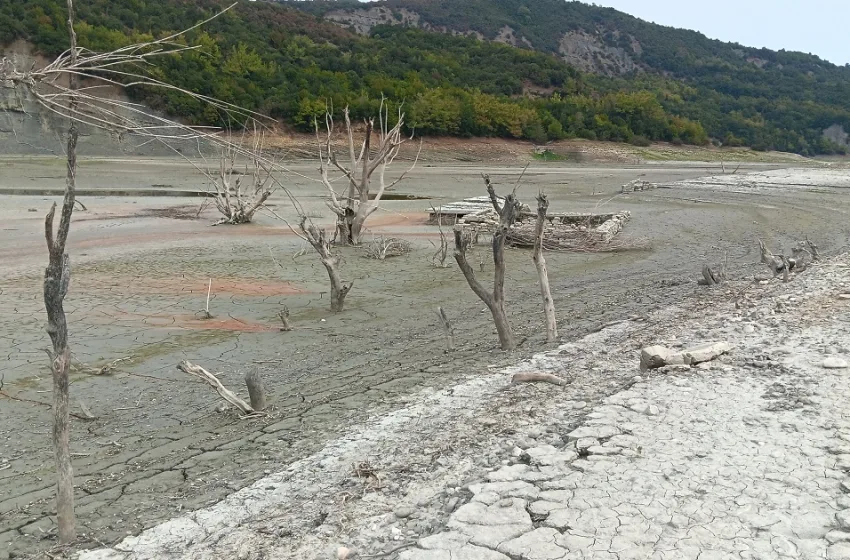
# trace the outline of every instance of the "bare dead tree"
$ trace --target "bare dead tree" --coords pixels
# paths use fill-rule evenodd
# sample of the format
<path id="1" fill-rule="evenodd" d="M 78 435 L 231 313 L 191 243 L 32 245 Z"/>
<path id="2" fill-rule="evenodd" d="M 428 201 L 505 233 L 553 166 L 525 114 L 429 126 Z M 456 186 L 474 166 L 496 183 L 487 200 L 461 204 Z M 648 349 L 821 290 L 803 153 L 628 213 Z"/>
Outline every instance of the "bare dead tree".
<path id="1" fill-rule="evenodd" d="M 448 254 L 449 240 L 442 227 L 442 214 L 432 206 L 432 210 L 436 215 L 436 221 L 440 237 L 440 242 L 438 247 L 434 245 L 437 249 L 431 259 L 433 265 L 438 268 L 448 268 L 447 260 Z"/>
<path id="2" fill-rule="evenodd" d="M 70 421 L 69 372 L 71 356 L 68 340 L 68 327 L 63 304 L 69 288 L 71 275 L 70 257 L 65 251 L 75 204 L 77 161 L 77 145 L 79 132 L 76 122 L 71 119 L 66 147 L 67 165 L 65 194 L 58 229 L 54 238 L 54 217 L 57 204 L 53 204 L 45 219 L 45 234 L 49 257 L 49 264 L 45 271 L 43 292 L 48 321 L 47 330 L 52 342 L 53 349 L 50 353 L 53 384 L 53 440 L 57 473 L 57 522 L 60 543 L 67 544 L 76 541 L 76 523 L 74 509 L 73 470 L 70 452 Z M 68 16 L 67 20 L 71 49 L 71 63 L 76 63 L 76 34 L 74 30 L 74 10 L 72 0 L 67 0 Z M 74 94 L 79 86 L 78 77 L 71 75 L 68 88 L 70 95 L 69 107 L 73 110 L 77 102 Z"/>
<path id="3" fill-rule="evenodd" d="M 538 205 L 537 209 L 536 230 L 533 258 L 538 274 L 544 311 L 547 337 L 547 343 L 555 342 L 558 337 L 558 332 L 554 306 L 549 283 L 547 266 L 543 253 L 544 227 L 546 220 L 549 202 L 545 194 L 541 192 L 537 198 Z"/>
<path id="4" fill-rule="evenodd" d="M 231 143 L 221 147 L 218 170 L 216 174 L 204 171 L 214 190 L 213 195 L 216 206 L 222 217 L 212 225 L 228 224 L 232 225 L 250 223 L 257 211 L 261 209 L 280 182 L 273 176 L 273 170 L 260 159 L 263 152 L 262 134 L 257 134 L 255 130 L 253 147 L 250 151 L 250 167 L 246 162 L 241 173 L 237 168 L 240 152 L 244 152 Z M 248 185 L 243 184 L 243 179 L 247 179 Z"/>
<path id="5" fill-rule="evenodd" d="M 466 257 L 472 241 L 472 233 L 461 224 L 456 225 L 454 229 L 455 245 L 454 257 L 472 290 L 487 306 L 493 317 L 502 349 L 513 350 L 517 346 L 508 320 L 505 305 L 505 262 L 504 257 L 505 239 L 509 230 L 515 221 L 521 209 L 521 205 L 513 193 L 506 196 L 502 205 L 499 202 L 489 178 L 485 174 L 484 179 L 490 199 L 501 220 L 493 235 L 492 246 L 494 265 L 495 265 L 493 291 L 489 293 L 476 278 L 474 270 Z"/>
<path id="6" fill-rule="evenodd" d="M 361 244 L 365 222 L 377 209 L 385 192 L 400 183 L 417 164 L 422 145 L 420 140 L 419 150 L 412 166 L 387 185 L 385 172 L 393 163 L 403 144 L 411 139 L 402 135 L 405 114 L 399 110 L 396 125 L 389 127 L 389 107 L 382 97 L 378 118 L 377 128 L 378 142 L 376 146 L 371 145 L 376 122 L 373 118 L 365 121 L 365 132 L 358 151 L 356 145 L 348 108 L 344 110 L 345 129 L 348 146 L 348 164 L 339 161 L 333 147 L 335 124 L 331 112 L 327 111 L 325 117 L 326 138 L 321 141 L 318 122 L 314 122 L 318 146 L 321 179 L 330 196 L 328 206 L 337 217 L 335 239 L 338 244 Z M 331 166 L 339 172 L 346 185 L 346 190 L 338 194 L 330 176 Z M 377 172 L 377 190 L 372 190 L 373 175 Z"/>
<path id="7" fill-rule="evenodd" d="M 353 286 L 353 281 L 346 285 L 342 280 L 338 269 L 339 258 L 331 253 L 331 240 L 328 236 L 326 230 L 318 227 L 310 221 L 308 225 L 306 216 L 302 216 L 297 231 L 293 231 L 310 244 L 318 254 L 322 263 L 327 271 L 331 286 L 331 302 L 330 307 L 332 312 L 339 312 L 343 311 L 345 298 Z"/>

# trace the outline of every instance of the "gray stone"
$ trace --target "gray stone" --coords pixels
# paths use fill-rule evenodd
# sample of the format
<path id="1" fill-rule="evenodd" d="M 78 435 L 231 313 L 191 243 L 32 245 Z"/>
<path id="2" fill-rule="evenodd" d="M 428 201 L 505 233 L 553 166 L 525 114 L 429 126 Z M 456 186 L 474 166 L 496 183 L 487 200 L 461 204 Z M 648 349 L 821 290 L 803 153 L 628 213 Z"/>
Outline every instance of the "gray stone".
<path id="1" fill-rule="evenodd" d="M 501 502 L 489 506 L 479 502 L 472 502 L 461 507 L 452 515 L 448 524 L 449 528 L 470 536 L 470 543 L 495 549 L 501 543 L 517 537 L 533 528 L 531 519 L 525 507 L 526 503 L 523 499 L 512 498 L 506 502 L 510 504 L 506 508 Z"/>
<path id="2" fill-rule="evenodd" d="M 497 550 L 506 554 L 513 558 L 520 558 L 524 560 L 556 560 L 564 557 L 569 551 L 554 543 L 560 535 L 559 531 L 551 528 L 539 528 L 500 545 Z"/>
<path id="3" fill-rule="evenodd" d="M 580 427 L 574 430 L 567 435 L 568 441 L 580 440 L 584 438 L 605 439 L 620 434 L 621 432 L 618 428 L 608 425 L 589 425 Z"/>
<path id="4" fill-rule="evenodd" d="M 755 330 L 756 330 L 754 326 L 750 324 L 746 324 L 748 325 L 744 325 L 742 329 L 743 333 L 747 334 L 751 334 L 755 332 Z"/>
<path id="5" fill-rule="evenodd" d="M 622 449 L 618 447 L 614 446 L 610 447 L 600 446 L 594 446 L 587 449 L 587 452 L 592 455 L 616 455 L 621 453 Z"/>
<path id="6" fill-rule="evenodd" d="M 672 350 L 660 345 L 654 345 L 642 349 L 641 353 L 640 366 L 641 371 L 647 371 L 647 370 L 661 367 L 670 363 L 670 356 L 675 353 Z"/>
<path id="7" fill-rule="evenodd" d="M 398 560 L 453 560 L 452 552 L 445 550 L 431 550 L 409 549 L 404 551 L 398 556 Z"/>
<path id="8" fill-rule="evenodd" d="M 591 447 L 595 446 L 600 445 L 599 439 L 594 438 L 581 438 L 576 441 L 576 449 L 585 450 Z"/>
<path id="9" fill-rule="evenodd" d="M 707 343 L 686 349 L 682 354 L 684 363 L 688 365 L 692 365 L 712 360 L 723 354 L 727 353 L 731 348 L 729 344 L 725 342 L 714 342 L 712 343 Z"/>
<path id="10" fill-rule="evenodd" d="M 409 506 L 401 506 L 396 508 L 395 512 L 396 517 L 403 519 L 409 517 L 415 513 L 415 509 Z"/>
<path id="11" fill-rule="evenodd" d="M 524 464 L 515 464 L 517 465 L 504 466 L 498 470 L 490 473 L 487 475 L 487 479 L 494 482 L 514 481 L 520 479 L 523 474 L 528 470 L 528 466 Z"/>
<path id="12" fill-rule="evenodd" d="M 418 545 L 422 548 L 428 550 L 456 550 L 461 548 L 469 542 L 469 536 L 459 532 L 454 531 L 450 531 L 428 536 L 423 538 L 418 541 Z"/>
<path id="13" fill-rule="evenodd" d="M 823 360 L 822 367 L 829 369 L 844 369 L 848 367 L 848 362 L 842 358 L 833 356 L 830 356 Z"/>
<path id="14" fill-rule="evenodd" d="M 827 560 L 850 560 L 850 543 L 846 542 L 838 542 L 831 545 L 827 550 Z"/>
<path id="15" fill-rule="evenodd" d="M 850 532 L 843 531 L 839 530 L 834 530 L 829 532 L 825 535 L 825 539 L 832 544 L 839 542 L 846 542 L 850 541 Z"/>
<path id="16" fill-rule="evenodd" d="M 525 481 L 520 480 L 516 481 L 498 482 L 479 484 L 474 484 L 469 486 L 470 491 L 477 495 L 481 493 L 492 493 L 504 498 L 510 498 L 512 497 L 523 498 L 531 500 L 536 499 L 540 492 L 539 488 Z"/>
<path id="17" fill-rule="evenodd" d="M 839 528 L 844 529 L 850 529 L 850 509 L 845 509 L 840 511 L 835 514 L 835 518 Z"/>

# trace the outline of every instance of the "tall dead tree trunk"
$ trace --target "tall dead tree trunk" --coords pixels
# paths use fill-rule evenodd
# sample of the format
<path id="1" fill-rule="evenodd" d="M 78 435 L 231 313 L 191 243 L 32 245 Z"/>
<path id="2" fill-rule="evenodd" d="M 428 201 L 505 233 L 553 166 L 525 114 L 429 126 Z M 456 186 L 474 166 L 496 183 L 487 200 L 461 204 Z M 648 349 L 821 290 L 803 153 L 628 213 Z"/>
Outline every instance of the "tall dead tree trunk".
<path id="1" fill-rule="evenodd" d="M 75 203 L 77 162 L 76 151 L 79 134 L 76 122 L 72 119 L 68 133 L 66 187 L 59 225 L 55 238 L 53 229 L 56 204 L 52 206 L 45 219 L 45 236 L 50 259 L 45 272 L 43 295 L 48 318 L 47 331 L 51 339 L 53 348 L 50 354 L 53 383 L 53 428 L 52 433 L 57 471 L 57 513 L 59 540 L 64 544 L 76 541 L 76 528 L 74 508 L 73 471 L 70 452 L 69 385 L 70 351 L 68 344 L 68 329 L 63 303 L 69 287 L 71 273 L 69 256 L 65 250 Z M 73 0 L 67 0 L 71 62 L 75 64 L 77 56 L 77 43 L 73 23 Z M 72 93 L 78 89 L 78 78 L 72 74 L 70 78 L 70 113 L 76 112 L 76 100 Z"/>
<path id="2" fill-rule="evenodd" d="M 518 217 L 521 207 L 513 193 L 505 197 L 503 206 L 499 203 L 489 177 L 485 176 L 485 182 L 492 202 L 500 217 L 500 221 L 494 234 L 492 244 L 494 267 L 494 281 L 492 293 L 488 292 L 475 277 L 474 269 L 468 262 L 467 253 L 472 241 L 472 233 L 462 225 L 456 225 L 454 229 L 455 245 L 454 256 L 471 289 L 487 306 L 493 317 L 502 350 L 512 350 L 516 348 L 516 342 L 506 314 L 504 294 L 505 290 L 505 265 L 504 254 L 505 242 L 508 231 Z"/>
<path id="3" fill-rule="evenodd" d="M 320 140 L 318 121 L 314 122 L 319 150 L 320 173 L 322 181 L 331 196 L 328 205 L 337 218 L 335 239 L 337 243 L 347 245 L 359 245 L 363 238 L 365 222 L 377 209 L 385 192 L 393 188 L 415 167 L 419 156 L 419 151 L 413 164 L 396 179 L 387 185 L 385 175 L 388 167 L 393 163 L 402 145 L 410 139 L 401 136 L 405 114 L 399 111 L 397 122 L 393 127 L 389 127 L 389 110 L 382 98 L 378 120 L 378 143 L 373 148 L 372 139 L 376 124 L 374 119 L 367 120 L 364 136 L 358 154 L 348 108 L 344 110 L 349 162 L 346 166 L 337 159 L 332 143 L 335 130 L 333 115 L 326 111 L 325 124 L 327 135 L 324 142 Z M 345 194 L 337 193 L 329 176 L 331 165 L 338 170 L 346 181 Z M 377 190 L 371 191 L 372 178 L 376 171 L 378 182 Z"/>
<path id="4" fill-rule="evenodd" d="M 547 267 L 543 252 L 544 229 L 549 203 L 545 194 L 541 192 L 537 198 L 538 204 L 533 258 L 538 274 L 546 324 L 547 342 L 555 342 L 558 337 L 557 325 L 554 306 L 549 283 Z"/>
<path id="5" fill-rule="evenodd" d="M 302 217 L 299 226 L 301 237 L 305 240 L 315 249 L 328 273 L 331 286 L 331 312 L 339 312 L 343 311 L 345 298 L 353 286 L 353 281 L 346 286 L 340 276 L 338 269 L 339 259 L 331 253 L 330 248 L 331 241 L 328 237 L 325 230 L 319 228 L 314 224 L 307 224 L 307 217 Z"/>

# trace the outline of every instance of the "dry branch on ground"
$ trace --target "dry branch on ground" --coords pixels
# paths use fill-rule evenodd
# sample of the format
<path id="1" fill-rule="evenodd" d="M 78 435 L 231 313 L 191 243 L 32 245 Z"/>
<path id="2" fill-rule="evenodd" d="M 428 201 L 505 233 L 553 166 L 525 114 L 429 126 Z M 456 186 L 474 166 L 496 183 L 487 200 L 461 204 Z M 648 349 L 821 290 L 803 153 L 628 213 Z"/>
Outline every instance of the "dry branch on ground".
<path id="1" fill-rule="evenodd" d="M 411 245 L 409 241 L 394 237 L 385 237 L 381 236 L 372 240 L 363 247 L 364 257 L 377 260 L 384 260 L 387 258 L 401 256 L 408 254 L 411 250 Z"/>
<path id="2" fill-rule="evenodd" d="M 206 382 L 213 387 L 220 396 L 226 401 L 237 408 L 242 412 L 244 418 L 260 415 L 263 414 L 254 408 L 239 397 L 232 391 L 225 387 L 217 377 L 202 367 L 184 360 L 179 363 L 177 367 L 179 370 L 198 378 Z"/>

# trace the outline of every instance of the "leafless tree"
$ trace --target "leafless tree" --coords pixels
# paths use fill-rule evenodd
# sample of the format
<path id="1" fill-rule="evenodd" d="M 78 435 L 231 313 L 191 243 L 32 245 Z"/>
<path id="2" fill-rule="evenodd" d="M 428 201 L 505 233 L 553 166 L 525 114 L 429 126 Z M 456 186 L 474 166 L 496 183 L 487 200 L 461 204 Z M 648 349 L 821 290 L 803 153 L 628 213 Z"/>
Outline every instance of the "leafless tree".
<path id="1" fill-rule="evenodd" d="M 440 238 L 439 246 L 432 243 L 437 248 L 431 259 L 433 265 L 438 268 L 448 268 L 447 260 L 448 254 L 449 240 L 442 227 L 442 214 L 432 206 L 432 211 L 436 216 L 436 222 L 438 227 Z M 473 239 L 473 244 L 477 243 L 477 239 Z"/>
<path id="2" fill-rule="evenodd" d="M 339 258 L 331 252 L 331 240 L 328 236 L 326 230 L 317 226 L 308 220 L 306 216 L 302 216 L 297 231 L 293 228 L 294 232 L 311 245 L 318 254 L 321 261 L 328 273 L 331 286 L 331 302 L 330 307 L 332 312 L 339 312 L 343 311 L 345 298 L 353 286 L 353 282 L 345 284 L 340 276 L 338 268 Z"/>
<path id="3" fill-rule="evenodd" d="M 533 258 L 538 274 L 546 324 L 547 342 L 555 342 L 558 337 L 558 332 L 554 306 L 549 283 L 547 266 L 543 253 L 544 227 L 547 217 L 549 202 L 545 194 L 541 192 L 537 198 L 538 205 L 536 223 L 536 234 L 533 254 Z"/>
<path id="4" fill-rule="evenodd" d="M 43 292 L 48 321 L 47 330 L 52 342 L 53 349 L 50 354 L 53 383 L 53 440 L 57 473 L 57 522 L 60 543 L 67 544 L 76 540 L 76 523 L 74 509 L 73 470 L 70 452 L 70 437 L 69 372 L 71 356 L 68 340 L 68 327 L 63 303 L 70 285 L 71 272 L 70 258 L 65 249 L 75 204 L 77 161 L 76 151 L 79 134 L 77 123 L 71 119 L 66 147 L 67 159 L 66 186 L 58 230 L 54 238 L 54 218 L 56 207 L 55 202 L 45 218 L 45 234 L 49 255 L 49 263 L 45 273 Z M 72 0 L 67 0 L 71 63 L 75 65 L 77 54 L 76 35 L 73 24 L 74 13 Z M 79 85 L 78 78 L 71 74 L 69 85 L 69 110 L 74 111 L 77 105 L 76 92 Z"/>
<path id="5" fill-rule="evenodd" d="M 494 265 L 494 282 L 492 292 L 488 292 L 475 277 L 475 273 L 467 258 L 467 253 L 472 242 L 472 233 L 460 223 L 454 227 L 455 248 L 454 257 L 472 290 L 488 307 L 493 317 L 502 349 L 513 350 L 517 346 L 508 320 L 505 305 L 505 273 L 506 269 L 504 257 L 505 241 L 508 231 L 516 220 L 521 210 L 521 205 L 513 193 L 506 196 L 501 204 L 487 175 L 484 177 L 490 199 L 499 216 L 499 223 L 493 235 L 492 246 Z"/>
<path id="6" fill-rule="evenodd" d="M 246 162 L 243 167 L 244 171 L 239 170 L 238 160 L 241 152 L 241 142 L 237 144 L 229 143 L 221 147 L 218 170 L 216 174 L 203 170 L 214 189 L 213 195 L 216 206 L 222 217 L 212 225 L 228 224 L 232 225 L 250 223 L 257 211 L 262 208 L 279 183 L 272 168 L 260 158 L 263 153 L 262 135 L 255 130 L 253 146 L 250 150 L 250 165 Z M 250 183 L 244 185 L 245 180 Z"/>
<path id="7" fill-rule="evenodd" d="M 404 113 L 399 110 L 396 125 L 389 127 L 389 109 L 383 98 L 379 110 L 377 127 L 378 143 L 373 147 L 372 139 L 376 124 L 374 118 L 366 120 L 363 138 L 358 150 L 356 145 L 348 108 L 344 110 L 345 129 L 348 146 L 348 163 L 343 163 L 338 159 L 333 147 L 335 125 L 332 113 L 327 111 L 325 117 L 326 138 L 321 140 L 318 121 L 314 122 L 318 146 L 321 179 L 330 196 L 328 205 L 337 217 L 335 238 L 337 243 L 347 245 L 359 245 L 362 240 L 365 222 L 377 209 L 385 192 L 399 183 L 417 164 L 422 142 L 412 166 L 387 185 L 386 172 L 398 155 L 402 145 L 412 138 L 403 137 Z M 339 193 L 335 190 L 331 176 L 331 167 L 339 172 L 346 185 L 345 191 Z M 372 181 L 377 171 L 377 190 L 372 191 Z"/>

